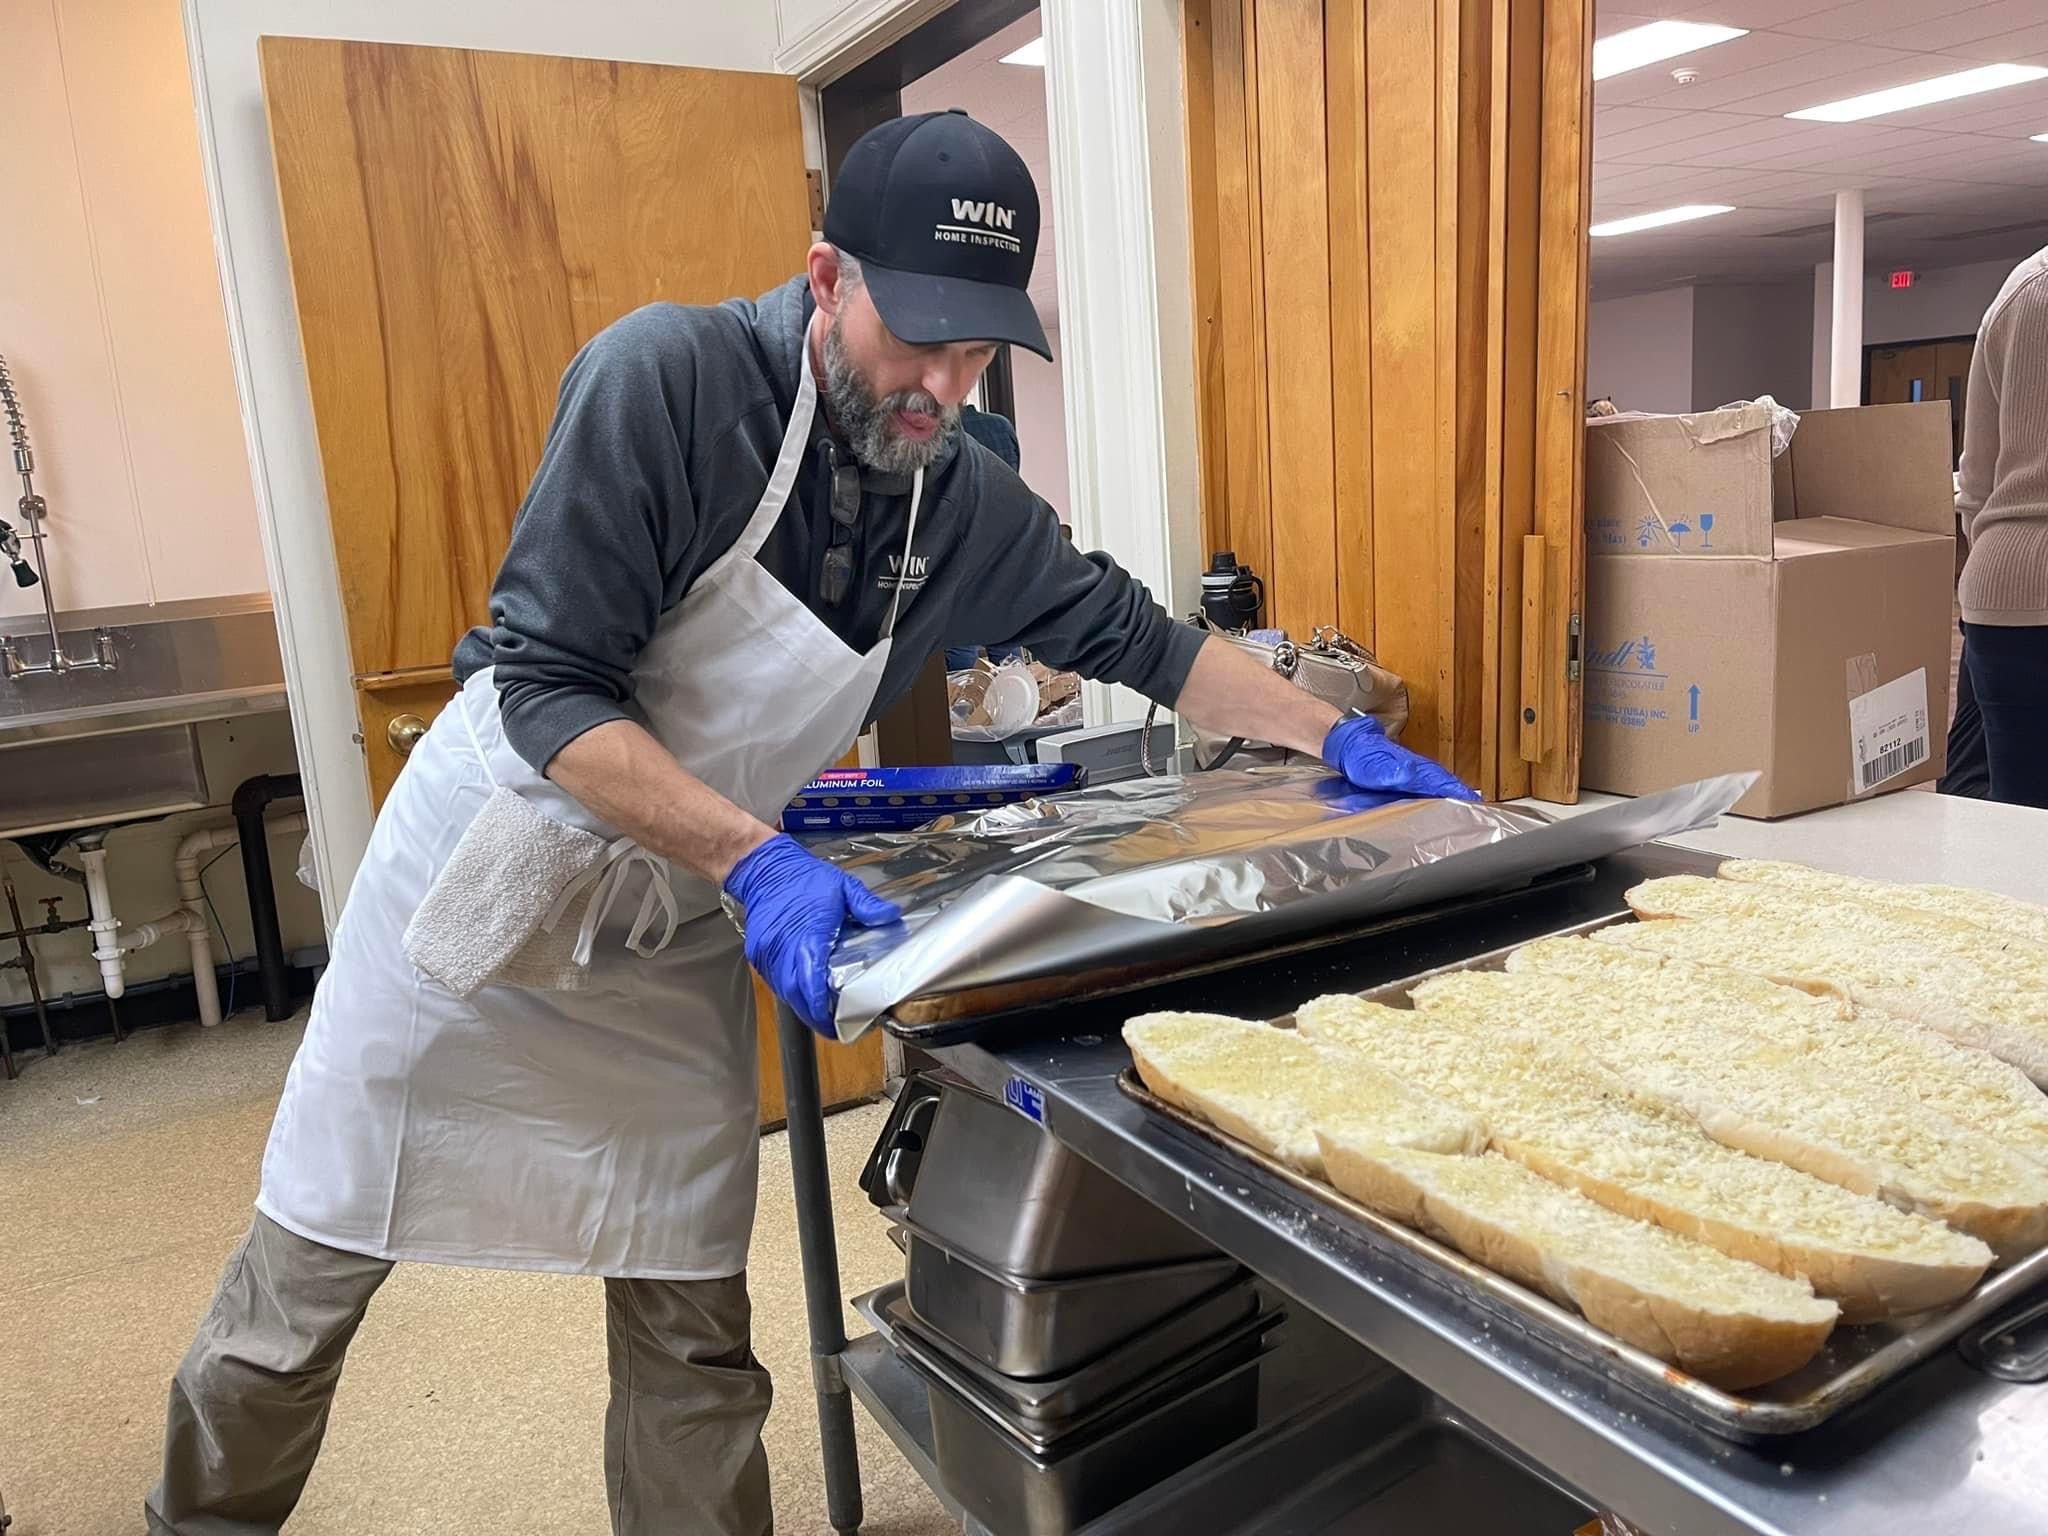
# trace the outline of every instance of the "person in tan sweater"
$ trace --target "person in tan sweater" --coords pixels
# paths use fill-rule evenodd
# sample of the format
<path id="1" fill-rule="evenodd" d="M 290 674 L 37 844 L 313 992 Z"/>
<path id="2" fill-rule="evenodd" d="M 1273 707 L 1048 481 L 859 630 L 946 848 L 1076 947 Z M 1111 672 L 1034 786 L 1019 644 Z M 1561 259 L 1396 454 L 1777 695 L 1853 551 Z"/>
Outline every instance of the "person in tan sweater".
<path id="1" fill-rule="evenodd" d="M 1957 504 L 1970 547 L 1958 592 L 1967 633 L 1965 663 L 1983 721 L 1990 774 L 1990 799 L 2048 808 L 2048 248 L 2020 262 L 1985 315 L 1971 366 Z"/>

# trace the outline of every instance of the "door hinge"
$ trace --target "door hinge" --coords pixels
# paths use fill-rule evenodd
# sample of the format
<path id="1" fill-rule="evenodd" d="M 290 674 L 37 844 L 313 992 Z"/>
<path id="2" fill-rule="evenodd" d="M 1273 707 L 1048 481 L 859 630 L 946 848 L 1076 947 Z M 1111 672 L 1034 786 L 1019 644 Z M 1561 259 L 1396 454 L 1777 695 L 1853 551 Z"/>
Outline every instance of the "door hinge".
<path id="1" fill-rule="evenodd" d="M 824 222 L 824 186 L 822 172 L 816 169 L 807 169 L 805 174 L 809 204 L 810 227 L 815 232 L 822 231 Z"/>
<path id="2" fill-rule="evenodd" d="M 1582 675 L 1582 640 L 1583 628 L 1581 614 L 1574 613 L 1569 616 L 1568 626 L 1567 675 L 1568 682 L 1578 682 Z"/>

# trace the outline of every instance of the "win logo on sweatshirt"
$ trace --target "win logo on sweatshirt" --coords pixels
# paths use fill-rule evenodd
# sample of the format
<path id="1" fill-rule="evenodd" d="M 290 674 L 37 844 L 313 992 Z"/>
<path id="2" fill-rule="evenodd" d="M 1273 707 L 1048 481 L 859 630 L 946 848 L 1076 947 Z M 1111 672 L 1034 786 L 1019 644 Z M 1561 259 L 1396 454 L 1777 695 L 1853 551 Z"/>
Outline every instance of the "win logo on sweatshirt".
<path id="1" fill-rule="evenodd" d="M 898 590 L 904 592 L 916 592 L 926 583 L 930 556 L 911 554 L 907 560 L 900 552 L 886 555 L 885 571 L 878 575 L 876 585 L 880 590 Z"/>

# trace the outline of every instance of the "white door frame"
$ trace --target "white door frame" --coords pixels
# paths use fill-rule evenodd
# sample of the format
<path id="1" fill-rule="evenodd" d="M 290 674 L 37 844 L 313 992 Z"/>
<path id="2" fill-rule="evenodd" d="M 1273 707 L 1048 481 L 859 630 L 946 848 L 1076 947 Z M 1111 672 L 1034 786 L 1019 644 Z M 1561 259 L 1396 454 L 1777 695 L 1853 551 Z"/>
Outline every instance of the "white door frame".
<path id="1" fill-rule="evenodd" d="M 328 505 L 309 387 L 301 350 L 281 219 L 272 204 L 265 219 L 231 214 L 227 185 L 272 177 L 266 144 L 261 165 L 227 165 L 213 106 L 215 70 L 231 68 L 218 55 L 230 55 L 241 38 L 211 38 L 206 0 L 183 0 L 183 15 L 200 148 L 229 340 L 271 593 L 325 927 L 333 934 L 349 884 L 368 844 L 373 819 L 338 567 L 327 518 L 306 513 Z"/>

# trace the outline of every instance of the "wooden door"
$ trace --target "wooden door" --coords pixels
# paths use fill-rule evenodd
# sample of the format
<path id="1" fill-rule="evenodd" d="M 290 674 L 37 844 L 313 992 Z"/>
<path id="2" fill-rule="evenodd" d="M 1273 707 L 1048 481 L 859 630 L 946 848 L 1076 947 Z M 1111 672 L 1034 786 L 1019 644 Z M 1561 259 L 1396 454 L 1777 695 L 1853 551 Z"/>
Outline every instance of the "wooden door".
<path id="1" fill-rule="evenodd" d="M 1581 485 L 1591 94 L 1591 0 L 1186 0 L 1185 65 L 1204 533 L 1210 549 L 1234 549 L 1266 578 L 1270 620 L 1299 636 L 1334 622 L 1408 679 L 1412 711 L 1405 743 L 1440 759 L 1493 797 L 1576 798 L 1581 714 L 1573 649 L 1583 581 Z"/>
<path id="2" fill-rule="evenodd" d="M 812 235 L 796 84 L 790 77 L 631 63 L 317 39 L 264 37 L 261 47 L 266 104 L 344 604 L 367 771 L 379 801 L 397 775 L 408 725 L 427 722 L 454 692 L 449 657 L 462 633 L 487 617 L 487 596 L 517 508 L 539 459 L 562 371 L 581 344 L 618 316 L 655 299 L 697 304 L 764 292 L 800 269 Z M 880 1039 L 826 1051 L 830 1103 L 873 1096 L 883 1082 Z M 773 1059 L 772 1015 L 763 1013 L 764 1057 Z M 778 1076 L 763 1119 L 781 1119 Z"/>
<path id="3" fill-rule="evenodd" d="M 1975 339 L 1965 338 L 1872 348 L 1869 353 L 1867 404 L 1900 403 L 1947 399 L 1951 410 L 1952 468 L 1960 466 L 1968 380 L 1974 353 Z"/>

